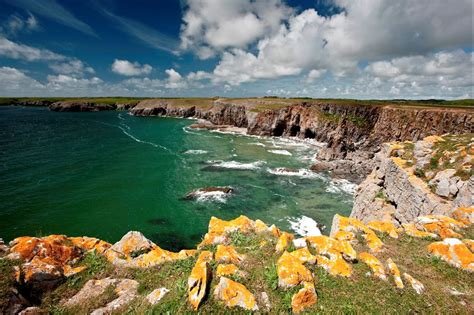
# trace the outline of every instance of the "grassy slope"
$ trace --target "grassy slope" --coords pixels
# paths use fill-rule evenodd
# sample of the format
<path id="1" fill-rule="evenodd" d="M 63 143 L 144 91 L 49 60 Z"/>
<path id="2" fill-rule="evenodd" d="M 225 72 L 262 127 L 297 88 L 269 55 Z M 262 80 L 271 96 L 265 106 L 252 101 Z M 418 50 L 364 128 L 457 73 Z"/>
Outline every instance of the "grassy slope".
<path id="1" fill-rule="evenodd" d="M 450 266 L 438 259 L 429 256 L 426 247 L 431 241 L 403 236 L 397 241 L 381 234 L 387 249 L 377 256 L 384 261 L 391 256 L 402 272 L 408 272 L 425 285 L 426 291 L 421 295 L 417 295 L 406 282 L 406 289 L 400 290 L 396 288 L 391 277 L 385 282 L 366 275 L 369 270 L 367 266 L 362 263 L 353 264 L 354 274 L 349 279 L 331 276 L 318 266 L 309 266 L 314 275 L 318 301 L 316 305 L 307 311 L 311 313 L 375 313 L 394 314 L 423 313 L 445 313 L 468 314 L 474 312 L 474 279 L 473 275 Z M 54 314 L 84 314 L 112 300 L 115 296 L 112 290 L 108 290 L 99 298 L 74 309 L 65 309 L 60 306 L 60 301 L 74 295 L 90 279 L 99 279 L 107 276 L 134 279 L 140 282 L 139 297 L 125 309 L 116 313 L 141 314 L 182 313 L 193 312 L 187 301 L 187 279 L 195 262 L 195 258 L 164 264 L 158 267 L 146 269 L 117 269 L 110 265 L 103 257 L 93 254 L 88 254 L 81 264 L 88 265 L 87 270 L 70 278 L 55 290 L 45 296 L 42 307 Z M 236 233 L 232 235 L 232 242 L 238 252 L 247 254 L 247 259 L 240 268 L 249 274 L 245 278 L 234 277 L 234 280 L 241 282 L 258 298 L 259 292 L 267 292 L 272 306 L 270 313 L 289 313 L 291 308 L 291 297 L 299 288 L 284 290 L 277 288 L 278 279 L 275 264 L 279 256 L 274 251 L 275 242 L 271 241 L 264 247 L 260 249 L 261 236 L 250 236 Z M 228 310 L 210 294 L 199 309 L 200 313 L 241 313 L 240 309 Z M 144 300 L 145 296 L 153 290 L 163 286 L 171 290 L 158 305 L 152 307 Z M 462 232 L 465 238 L 474 238 L 474 225 Z M 2 274 L 7 274 L 12 265 L 3 263 L 0 266 Z M 358 244 L 356 249 L 359 253 L 368 249 Z M 211 293 L 218 280 L 214 277 L 211 283 Z M 454 289 L 463 294 L 456 296 L 448 293 Z M 2 281 L 0 293 L 6 288 Z M 214 273 L 217 264 L 211 263 Z M 215 252 L 215 246 L 207 248 Z"/>

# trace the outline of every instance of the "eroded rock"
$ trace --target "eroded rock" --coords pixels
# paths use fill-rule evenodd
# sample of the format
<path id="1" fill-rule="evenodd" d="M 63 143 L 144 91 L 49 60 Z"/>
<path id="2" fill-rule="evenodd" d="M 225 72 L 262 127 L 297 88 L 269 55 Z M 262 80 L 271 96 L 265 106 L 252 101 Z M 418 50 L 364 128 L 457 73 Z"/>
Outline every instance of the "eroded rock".
<path id="1" fill-rule="evenodd" d="M 359 259 L 366 264 L 371 270 L 374 276 L 382 280 L 386 281 L 387 279 L 385 269 L 383 265 L 378 258 L 368 253 L 364 252 L 359 254 Z"/>
<path id="2" fill-rule="evenodd" d="M 258 306 L 255 299 L 254 295 L 243 285 L 229 279 L 225 277 L 221 277 L 219 282 L 214 291 L 214 295 L 217 299 L 222 300 L 227 307 L 233 307 L 238 306 L 246 310 L 250 310 L 254 311 L 258 310 Z"/>
<path id="3" fill-rule="evenodd" d="M 277 262 L 277 272 L 279 280 L 279 286 L 283 288 L 293 287 L 303 282 L 312 282 L 313 279 L 310 270 L 306 268 L 300 260 L 296 257 L 285 251 L 282 255 Z"/>
<path id="4" fill-rule="evenodd" d="M 152 305 L 156 305 L 169 291 L 168 289 L 163 287 L 164 288 L 159 288 L 154 290 L 149 294 L 147 295 L 146 300 Z"/>
<path id="5" fill-rule="evenodd" d="M 317 296 L 313 282 L 305 282 L 303 288 L 298 291 L 295 295 L 293 295 L 291 303 L 293 313 L 299 313 L 312 305 L 316 304 L 317 300 Z"/>
<path id="6" fill-rule="evenodd" d="M 425 289 L 424 285 L 419 281 L 417 280 L 407 273 L 404 273 L 403 276 L 408 283 L 410 284 L 417 294 L 422 294 Z"/>
<path id="7" fill-rule="evenodd" d="M 474 272 L 474 255 L 469 249 L 461 240 L 454 238 L 447 238 L 440 242 L 435 242 L 428 245 L 428 251 L 432 254 L 440 258 L 455 267 L 460 268 L 467 271 Z"/>
<path id="8" fill-rule="evenodd" d="M 245 255 L 239 254 L 237 252 L 233 246 L 218 245 L 217 248 L 215 256 L 215 260 L 219 262 L 219 263 L 223 263 L 240 264 L 245 259 Z"/>
<path id="9" fill-rule="evenodd" d="M 117 298 L 110 302 L 105 306 L 101 308 L 94 310 L 90 315 L 96 315 L 111 314 L 112 312 L 116 312 L 131 303 L 137 296 L 137 291 L 139 284 L 137 281 L 129 279 L 121 279 L 117 284 L 114 291 L 118 296 Z"/>
<path id="10" fill-rule="evenodd" d="M 202 300 L 207 293 L 208 285 L 210 281 L 211 275 L 211 269 L 208 263 L 213 260 L 213 256 L 212 252 L 208 251 L 203 251 L 199 256 L 194 266 L 188 279 L 188 300 L 195 310 L 197 310 Z"/>

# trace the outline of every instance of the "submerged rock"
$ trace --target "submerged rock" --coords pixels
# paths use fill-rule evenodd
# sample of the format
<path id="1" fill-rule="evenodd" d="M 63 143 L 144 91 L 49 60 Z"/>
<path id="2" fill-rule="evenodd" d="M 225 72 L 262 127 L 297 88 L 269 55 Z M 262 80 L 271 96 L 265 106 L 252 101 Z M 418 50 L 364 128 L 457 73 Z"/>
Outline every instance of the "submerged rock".
<path id="1" fill-rule="evenodd" d="M 231 280 L 225 277 L 221 277 L 219 282 L 214 290 L 214 295 L 217 299 L 222 300 L 227 307 L 233 307 L 238 306 L 246 310 L 258 311 L 258 307 L 254 295 L 243 285 L 237 282 Z"/>

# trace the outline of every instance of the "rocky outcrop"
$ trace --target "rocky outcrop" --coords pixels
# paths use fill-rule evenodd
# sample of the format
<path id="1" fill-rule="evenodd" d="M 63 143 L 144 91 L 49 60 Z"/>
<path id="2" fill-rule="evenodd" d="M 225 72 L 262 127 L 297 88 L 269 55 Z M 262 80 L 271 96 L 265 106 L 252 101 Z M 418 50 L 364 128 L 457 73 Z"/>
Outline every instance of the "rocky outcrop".
<path id="1" fill-rule="evenodd" d="M 447 169 L 439 171 L 431 168 L 425 172 L 422 167 L 427 164 L 426 160 L 437 162 L 436 157 L 447 153 L 429 149 L 433 146 L 426 144 L 434 140 L 429 137 L 414 144 L 408 143 L 404 145 L 393 143 L 384 145 L 382 150 L 377 155 L 375 160 L 377 165 L 370 175 L 359 186 L 356 192 L 351 216 L 366 222 L 373 220 L 386 220 L 391 218 L 396 225 L 412 223 L 419 216 L 434 214 L 450 215 L 452 211 L 459 207 L 470 207 L 474 201 L 474 179 L 472 175 L 466 180 L 462 180 L 454 169 Z M 407 149 L 415 147 L 413 151 Z M 431 181 L 427 176 L 432 176 Z"/>
<path id="2" fill-rule="evenodd" d="M 97 111 L 114 110 L 118 107 L 114 104 L 104 104 L 85 101 L 59 101 L 49 105 L 49 109 L 52 111 L 61 112 L 86 112 Z"/>

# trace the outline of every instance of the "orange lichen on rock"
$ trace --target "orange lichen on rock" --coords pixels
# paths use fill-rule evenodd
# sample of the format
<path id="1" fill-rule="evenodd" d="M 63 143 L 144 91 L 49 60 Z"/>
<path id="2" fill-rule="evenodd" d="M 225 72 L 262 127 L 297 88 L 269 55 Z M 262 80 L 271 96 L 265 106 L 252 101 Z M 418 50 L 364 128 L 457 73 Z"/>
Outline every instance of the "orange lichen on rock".
<path id="1" fill-rule="evenodd" d="M 334 250 L 339 252 L 345 259 L 353 261 L 358 257 L 356 252 L 348 241 L 337 240 L 333 238 L 324 235 L 322 236 L 315 236 L 307 237 L 306 239 L 310 246 L 318 251 L 319 254 L 329 254 L 330 250 Z"/>
<path id="2" fill-rule="evenodd" d="M 424 290 L 425 289 L 423 284 L 419 281 L 417 280 L 407 273 L 404 273 L 403 276 L 408 283 L 409 283 L 416 292 L 417 294 L 421 294 Z"/>
<path id="3" fill-rule="evenodd" d="M 370 231 L 370 232 L 363 235 L 363 236 L 366 241 L 366 243 L 369 248 L 371 252 L 376 253 L 382 251 L 384 243 L 383 245 L 383 243 L 373 231 Z"/>
<path id="4" fill-rule="evenodd" d="M 213 245 L 225 243 L 227 240 L 227 234 L 232 232 L 239 231 L 243 233 L 247 233 L 255 229 L 255 222 L 249 219 L 248 217 L 242 215 L 237 218 L 233 220 L 227 221 L 219 219 L 215 217 L 211 217 L 208 228 L 208 232 L 206 233 L 202 242 L 198 246 L 198 248 L 208 245 Z"/>
<path id="5" fill-rule="evenodd" d="M 91 251 L 94 250 L 98 253 L 100 254 L 104 254 L 106 250 L 108 250 L 112 245 L 109 243 L 96 238 L 86 237 L 72 237 L 68 239 L 75 245 L 87 251 Z"/>
<path id="6" fill-rule="evenodd" d="M 307 269 L 299 259 L 289 253 L 285 251 L 282 255 L 277 262 L 277 272 L 279 280 L 279 286 L 285 288 L 289 287 L 293 287 L 301 283 L 306 281 L 310 282 L 313 280 L 311 272 Z"/>
<path id="7" fill-rule="evenodd" d="M 214 290 L 214 295 L 217 299 L 222 300 L 227 307 L 233 307 L 238 306 L 246 310 L 258 311 L 258 306 L 256 300 L 253 294 L 243 285 L 237 282 L 231 280 L 225 277 L 221 277 L 219 282 Z"/>
<path id="8" fill-rule="evenodd" d="M 367 224 L 367 228 L 368 227 L 373 230 L 382 233 L 387 233 L 390 237 L 394 238 L 398 238 L 398 236 L 397 229 L 393 223 L 384 221 L 372 221 Z"/>
<path id="9" fill-rule="evenodd" d="M 336 214 L 333 219 L 330 237 L 334 237 L 337 232 L 341 231 L 357 233 L 360 232 L 366 233 L 371 230 L 364 224 L 359 220 L 354 218 L 349 217 L 345 217 L 338 214 Z"/>
<path id="10" fill-rule="evenodd" d="M 450 217 L 442 215 L 427 215 L 425 216 L 421 216 L 416 219 L 414 223 L 417 229 L 439 235 L 442 239 L 447 238 L 458 238 L 463 237 L 458 233 L 454 231 L 467 226 L 462 221 L 458 221 Z"/>
<path id="11" fill-rule="evenodd" d="M 307 247 L 303 247 L 305 248 L 300 248 L 294 251 L 290 252 L 290 256 L 291 255 L 297 259 L 302 263 L 308 263 L 312 264 L 316 263 L 316 257 L 310 253 L 310 252 Z"/>
<path id="12" fill-rule="evenodd" d="M 459 207 L 451 214 L 453 218 L 467 225 L 474 224 L 474 207 Z"/>
<path id="13" fill-rule="evenodd" d="M 256 220 L 255 221 L 255 232 L 260 233 L 265 233 L 269 231 L 269 227 L 262 221 L 258 219 Z"/>
<path id="14" fill-rule="evenodd" d="M 402 281 L 400 272 L 397 266 L 390 257 L 386 262 L 387 263 L 387 267 L 394 279 L 394 281 L 397 287 L 401 289 L 405 288 L 404 287 L 403 281 Z"/>
<path id="15" fill-rule="evenodd" d="M 328 254 L 329 258 L 321 255 L 316 255 L 317 261 L 317 265 L 323 268 L 330 274 L 334 276 L 350 277 L 352 273 L 352 269 L 351 265 L 347 263 L 339 252 L 333 250 L 329 250 Z"/>
<path id="16" fill-rule="evenodd" d="M 372 271 L 375 277 L 377 277 L 385 281 L 387 280 L 385 269 L 382 263 L 374 256 L 366 252 L 363 252 L 359 254 L 359 259 L 367 265 Z"/>
<path id="17" fill-rule="evenodd" d="M 284 232 L 282 232 L 281 235 L 280 235 L 276 245 L 276 250 L 277 252 L 281 252 L 287 248 L 291 243 L 294 238 L 294 235 L 290 233 Z"/>
<path id="18" fill-rule="evenodd" d="M 433 238 L 438 238 L 438 236 L 436 234 L 424 231 L 422 231 L 418 230 L 414 223 L 404 223 L 406 224 L 402 224 L 404 230 L 407 235 L 418 238 L 430 237 Z"/>
<path id="19" fill-rule="evenodd" d="M 461 240 L 454 238 L 447 238 L 440 242 L 435 242 L 428 245 L 428 251 L 432 254 L 440 258 L 445 261 L 451 265 L 464 270 L 474 272 L 474 255 L 466 245 Z"/>
<path id="20" fill-rule="evenodd" d="M 334 238 L 337 240 L 344 241 L 351 241 L 355 240 L 355 235 L 353 232 L 343 231 L 339 231 L 335 233 L 333 237 Z"/>
<path id="21" fill-rule="evenodd" d="M 291 303 L 293 313 L 299 313 L 305 309 L 317 303 L 317 296 L 313 282 L 305 282 L 303 288 L 299 290 L 296 294 L 293 295 Z"/>
<path id="22" fill-rule="evenodd" d="M 215 260 L 219 262 L 220 263 L 227 263 L 238 264 L 242 262 L 245 258 L 245 256 L 241 254 L 238 254 L 234 247 L 230 245 L 228 246 L 222 245 L 218 245 L 217 248 L 215 256 Z"/>
<path id="23" fill-rule="evenodd" d="M 212 252 L 208 251 L 203 251 L 199 256 L 194 266 L 188 279 L 188 300 L 195 310 L 197 310 L 208 289 L 208 284 L 210 280 L 211 276 L 211 271 L 209 263 L 213 258 Z"/>
<path id="24" fill-rule="evenodd" d="M 463 239 L 462 241 L 470 250 L 470 251 L 474 253 L 474 240 L 470 239 Z"/>

